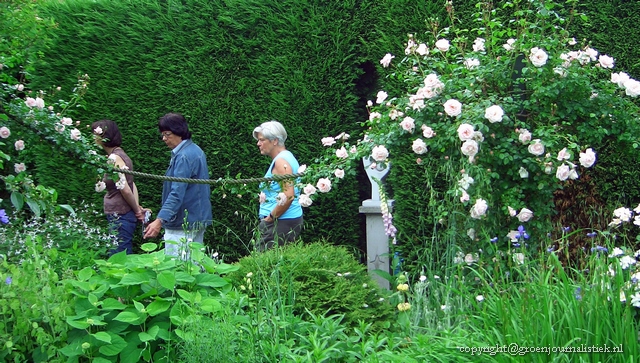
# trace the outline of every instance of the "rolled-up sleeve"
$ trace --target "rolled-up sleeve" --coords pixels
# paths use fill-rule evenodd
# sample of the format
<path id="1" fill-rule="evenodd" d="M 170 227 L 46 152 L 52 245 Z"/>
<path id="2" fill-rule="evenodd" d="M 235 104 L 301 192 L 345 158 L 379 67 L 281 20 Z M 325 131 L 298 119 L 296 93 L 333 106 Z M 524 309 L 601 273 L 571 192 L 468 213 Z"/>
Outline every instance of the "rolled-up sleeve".
<path id="1" fill-rule="evenodd" d="M 183 208 L 183 203 L 188 185 L 188 183 L 180 182 L 173 182 L 169 182 L 170 186 L 168 195 L 162 206 L 160 211 L 157 217 L 165 221 L 173 221 L 179 213 L 181 208 Z M 173 177 L 184 178 L 192 178 L 192 173 L 190 163 L 184 155 L 177 155 L 173 161 Z"/>

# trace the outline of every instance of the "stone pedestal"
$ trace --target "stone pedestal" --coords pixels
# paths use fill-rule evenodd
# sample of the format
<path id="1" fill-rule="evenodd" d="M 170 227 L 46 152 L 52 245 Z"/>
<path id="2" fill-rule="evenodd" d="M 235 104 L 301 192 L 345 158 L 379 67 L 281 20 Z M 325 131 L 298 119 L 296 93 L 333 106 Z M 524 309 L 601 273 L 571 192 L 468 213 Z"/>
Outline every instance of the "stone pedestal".
<path id="1" fill-rule="evenodd" d="M 372 186 L 372 198 L 364 201 L 358 211 L 366 215 L 367 261 L 367 266 L 369 273 L 373 279 L 377 281 L 380 287 L 389 289 L 389 281 L 385 279 L 377 274 L 372 272 L 374 270 L 381 270 L 390 273 L 389 238 L 385 233 L 385 229 L 382 214 L 378 183 L 375 179 L 382 181 L 389 170 L 389 164 L 383 169 L 376 168 L 370 169 L 371 162 L 367 159 L 363 159 L 364 167 Z M 389 211 L 392 212 L 393 200 L 388 201 Z"/>

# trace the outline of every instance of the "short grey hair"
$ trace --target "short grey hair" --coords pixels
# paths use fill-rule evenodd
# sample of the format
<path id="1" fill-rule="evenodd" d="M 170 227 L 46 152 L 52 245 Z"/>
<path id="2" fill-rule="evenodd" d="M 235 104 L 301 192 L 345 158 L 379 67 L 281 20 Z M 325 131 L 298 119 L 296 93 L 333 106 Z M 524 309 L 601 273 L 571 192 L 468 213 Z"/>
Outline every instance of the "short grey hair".
<path id="1" fill-rule="evenodd" d="M 269 140 L 278 140 L 278 144 L 284 146 L 287 138 L 287 133 L 283 125 L 277 121 L 273 120 L 263 123 L 254 129 L 253 134 L 254 139 L 258 140 L 258 133 L 260 133 Z"/>

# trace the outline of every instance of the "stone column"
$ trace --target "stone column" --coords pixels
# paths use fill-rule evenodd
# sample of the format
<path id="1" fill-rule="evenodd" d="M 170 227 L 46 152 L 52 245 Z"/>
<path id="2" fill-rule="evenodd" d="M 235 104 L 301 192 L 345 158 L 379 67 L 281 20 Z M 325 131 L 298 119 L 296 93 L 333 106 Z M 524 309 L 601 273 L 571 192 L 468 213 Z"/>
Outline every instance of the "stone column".
<path id="1" fill-rule="evenodd" d="M 389 238 L 385 233 L 385 229 L 380 205 L 379 188 L 378 184 L 374 178 L 382 181 L 389 171 L 389 164 L 384 169 L 370 168 L 371 162 L 367 159 L 363 158 L 364 167 L 372 186 L 372 197 L 362 202 L 359 212 L 366 214 L 366 229 L 367 249 L 366 254 L 368 271 L 372 278 L 378 282 L 379 286 L 384 288 L 389 289 L 389 281 L 385 279 L 377 274 L 372 272 L 374 270 L 381 270 L 390 274 Z M 388 200 L 389 210 L 391 212 L 393 204 L 393 200 Z"/>

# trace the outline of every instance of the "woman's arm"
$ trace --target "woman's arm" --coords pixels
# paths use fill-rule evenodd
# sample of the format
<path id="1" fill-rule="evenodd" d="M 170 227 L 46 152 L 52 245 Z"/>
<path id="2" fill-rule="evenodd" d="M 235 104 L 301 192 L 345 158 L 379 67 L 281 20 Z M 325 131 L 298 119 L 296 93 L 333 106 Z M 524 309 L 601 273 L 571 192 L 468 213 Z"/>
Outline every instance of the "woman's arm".
<path id="1" fill-rule="evenodd" d="M 133 191 L 126 181 L 124 184 L 124 188 L 120 190 L 121 193 L 126 202 L 127 202 L 137 216 L 139 215 L 143 215 L 144 213 L 138 202 L 137 188 L 136 188 L 134 183 L 134 187 Z M 120 168 L 126 167 L 124 160 L 119 156 L 115 154 L 115 167 Z"/>
<path id="2" fill-rule="evenodd" d="M 281 186 L 282 193 L 286 194 L 286 199 L 282 205 L 278 205 L 271 211 L 271 215 L 264 219 L 268 222 L 272 222 L 274 218 L 276 219 L 285 213 L 288 209 L 292 203 L 295 197 L 294 180 L 283 180 L 279 182 Z M 272 170 L 272 174 L 277 175 L 282 175 L 293 174 L 293 171 L 290 165 L 284 158 L 279 158 L 275 160 L 275 164 Z"/>

